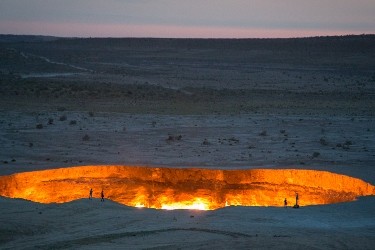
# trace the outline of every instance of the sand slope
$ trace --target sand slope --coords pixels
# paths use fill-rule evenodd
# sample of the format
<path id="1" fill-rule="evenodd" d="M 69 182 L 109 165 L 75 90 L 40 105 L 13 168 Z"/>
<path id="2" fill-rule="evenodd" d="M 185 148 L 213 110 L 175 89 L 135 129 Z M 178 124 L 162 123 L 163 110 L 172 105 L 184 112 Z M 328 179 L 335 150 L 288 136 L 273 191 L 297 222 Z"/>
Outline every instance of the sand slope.
<path id="1" fill-rule="evenodd" d="M 0 245 L 2 249 L 105 249 L 143 249 L 147 248 L 164 249 L 214 249 L 226 249 L 230 248 L 243 249 L 273 248 L 284 249 L 371 249 L 375 243 L 375 219 L 374 215 L 375 207 L 375 197 L 368 197 L 355 202 L 323 206 L 303 207 L 299 209 L 286 208 L 238 207 L 233 207 L 212 211 L 199 211 L 177 210 L 172 211 L 130 208 L 109 201 L 101 202 L 97 199 L 91 200 L 86 199 L 58 205 L 54 204 L 44 205 L 21 200 L 0 199 Z"/>

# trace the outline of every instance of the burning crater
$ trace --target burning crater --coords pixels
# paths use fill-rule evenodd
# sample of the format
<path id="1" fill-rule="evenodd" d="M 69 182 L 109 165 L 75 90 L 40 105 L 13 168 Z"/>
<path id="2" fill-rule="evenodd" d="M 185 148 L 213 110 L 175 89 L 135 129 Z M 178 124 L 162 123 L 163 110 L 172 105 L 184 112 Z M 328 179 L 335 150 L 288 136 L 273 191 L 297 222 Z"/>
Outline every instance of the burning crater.
<path id="1" fill-rule="evenodd" d="M 210 210 L 232 205 L 249 206 L 283 206 L 285 197 L 289 206 L 294 206 L 296 191 L 299 195 L 299 205 L 303 206 L 353 201 L 360 196 L 375 195 L 375 186 L 358 179 L 347 176 L 324 171 L 285 169 L 281 170 L 263 169 L 241 170 L 216 170 L 189 168 L 190 169 L 140 167 L 130 166 L 83 166 L 21 173 L 0 177 L 0 195 L 12 198 L 20 198 L 43 203 L 61 203 L 83 198 L 88 198 L 90 189 L 92 188 L 94 197 L 99 198 L 102 189 L 106 198 L 128 206 L 164 209 L 195 209 Z"/>

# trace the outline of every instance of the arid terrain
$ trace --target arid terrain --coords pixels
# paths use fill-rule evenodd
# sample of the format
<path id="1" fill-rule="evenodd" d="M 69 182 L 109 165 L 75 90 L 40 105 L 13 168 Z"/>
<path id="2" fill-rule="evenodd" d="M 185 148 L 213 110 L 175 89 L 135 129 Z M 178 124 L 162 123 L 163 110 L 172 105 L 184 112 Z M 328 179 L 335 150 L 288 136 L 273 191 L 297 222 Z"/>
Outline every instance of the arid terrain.
<path id="1" fill-rule="evenodd" d="M 289 39 L 128 39 L 95 38 L 78 39 L 0 35 L 0 176 L 27 171 L 83 165 L 135 165 L 223 169 L 288 168 L 326 170 L 359 178 L 371 184 L 375 183 L 375 35 Z M 211 246 L 225 248 L 238 241 L 238 248 L 247 248 L 245 237 L 254 242 L 256 248 L 278 246 L 278 240 L 284 244 L 281 248 L 304 248 L 355 248 L 370 249 L 375 243 L 374 197 L 369 197 L 359 202 L 331 206 L 351 219 L 340 223 L 338 211 L 325 226 L 323 220 L 333 213 L 326 207 L 310 207 L 298 212 L 304 215 L 298 218 L 279 208 L 228 208 L 189 218 L 183 210 L 169 216 L 165 211 L 141 211 L 124 208 L 126 216 L 136 213 L 150 214 L 149 229 L 142 229 L 141 216 L 136 215 L 134 232 L 142 232 L 142 239 L 161 233 L 166 241 L 173 216 L 186 216 L 188 225 L 179 220 L 173 233 L 182 239 L 188 233 L 198 234 L 194 248 L 209 248 L 208 239 L 197 239 L 202 232 L 211 236 L 229 238 L 229 243 L 221 245 L 213 241 Z M 51 211 L 51 216 L 66 208 L 64 216 L 81 211 L 83 216 L 97 215 L 100 211 L 80 201 L 62 205 L 44 205 L 1 198 L 0 205 L 3 213 L 0 217 L 0 246 L 27 248 L 28 238 L 36 247 L 55 248 L 85 247 L 78 239 L 93 241 L 93 235 L 102 235 L 98 243 L 116 241 L 115 245 L 101 245 L 112 248 L 125 243 L 130 234 L 125 235 L 130 218 L 120 220 L 126 225 L 123 232 L 119 223 L 108 239 L 104 237 L 98 223 L 86 234 L 78 224 L 69 238 L 69 225 L 52 225 L 51 217 L 46 217 L 48 227 L 55 227 L 55 231 L 43 228 L 43 221 L 32 220 L 38 225 L 37 231 L 27 227 L 22 231 L 23 221 L 13 218 L 17 212 L 24 215 L 29 210 L 42 209 L 44 215 Z M 142 243 L 137 237 L 135 248 L 189 248 L 188 240 L 169 244 L 153 239 L 156 245 Z M 121 214 L 120 205 L 108 203 L 100 219 L 110 232 L 108 218 L 114 211 Z M 52 240 L 38 241 L 50 230 L 64 234 Z M 300 245 L 295 238 L 300 236 L 304 224 L 308 233 Z M 308 211 L 314 211 L 317 223 L 313 224 L 308 216 Z M 250 218 L 247 225 L 236 213 L 241 213 Z M 164 227 L 158 217 L 167 216 L 168 222 Z M 199 218 L 208 223 L 201 228 L 196 221 Z M 333 237 L 327 237 L 321 242 L 319 237 L 332 233 Z M 288 216 L 292 216 L 296 227 L 290 225 Z M 264 237 L 265 246 L 257 237 L 258 233 Z M 226 223 L 230 224 L 230 230 L 224 229 Z M 285 231 L 284 222 L 291 232 Z"/>

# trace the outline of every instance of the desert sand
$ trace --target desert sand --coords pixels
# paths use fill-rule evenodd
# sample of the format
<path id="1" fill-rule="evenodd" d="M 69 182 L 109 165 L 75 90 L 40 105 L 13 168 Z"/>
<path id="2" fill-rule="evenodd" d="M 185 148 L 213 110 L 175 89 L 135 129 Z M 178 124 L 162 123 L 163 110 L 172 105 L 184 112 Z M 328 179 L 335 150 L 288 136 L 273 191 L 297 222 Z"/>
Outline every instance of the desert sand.
<path id="1" fill-rule="evenodd" d="M 219 169 L 286 168 L 325 170 L 358 178 L 375 185 L 375 36 L 328 37 L 299 39 L 235 39 L 66 39 L 38 37 L 0 36 L 0 176 L 27 171 L 83 165 L 139 165 L 165 167 L 193 167 Z M 154 248 L 161 249 L 192 248 L 205 249 L 252 248 L 325 249 L 329 248 L 370 249 L 375 245 L 375 214 L 374 197 L 366 197 L 354 202 L 319 206 L 303 207 L 299 209 L 267 207 L 230 207 L 213 211 L 172 211 L 130 208 L 113 202 L 83 199 L 64 204 L 41 204 L 6 198 L 0 199 L 0 248 L 8 249 L 41 248 L 127 248 L 131 249 Z"/>
<path id="2" fill-rule="evenodd" d="M 304 207 L 300 209 L 264 207 L 228 207 L 223 209 L 211 211 L 187 210 L 173 210 L 169 211 L 126 207 L 107 200 L 101 203 L 99 199 L 90 200 L 86 199 L 63 204 L 44 205 L 20 200 L 0 199 L 1 207 L 0 227 L 2 238 L 1 249 L 8 249 L 78 249 L 203 249 L 302 249 L 372 249 L 374 244 L 374 218 L 373 213 L 375 206 L 373 197 L 362 199 L 356 202 L 321 206 Z"/>

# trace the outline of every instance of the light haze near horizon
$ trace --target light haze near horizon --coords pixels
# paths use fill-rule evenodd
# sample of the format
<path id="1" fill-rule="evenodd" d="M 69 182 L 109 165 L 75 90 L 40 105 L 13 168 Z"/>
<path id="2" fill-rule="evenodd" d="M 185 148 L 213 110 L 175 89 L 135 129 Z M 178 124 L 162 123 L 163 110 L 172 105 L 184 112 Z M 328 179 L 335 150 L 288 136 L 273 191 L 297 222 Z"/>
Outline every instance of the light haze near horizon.
<path id="1" fill-rule="evenodd" d="M 326 35 L 365 34 L 375 34 L 375 0 L 247 0 L 191 0 L 187 1 L 171 0 L 109 0 L 105 1 L 95 0 L 0 0 L 0 34 L 23 34 L 84 37 L 189 37 L 208 38 L 231 37 L 235 38 L 248 37 L 293 37 Z"/>

